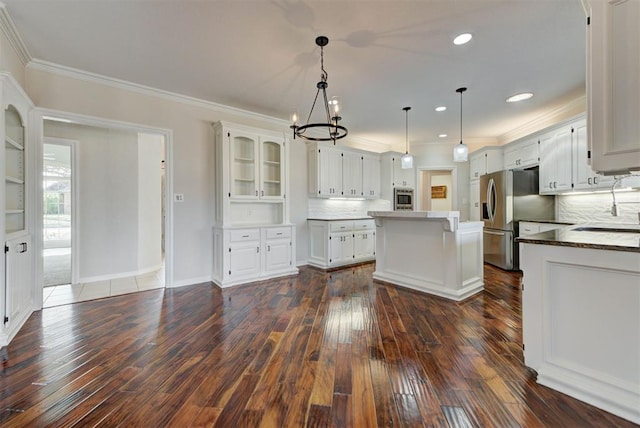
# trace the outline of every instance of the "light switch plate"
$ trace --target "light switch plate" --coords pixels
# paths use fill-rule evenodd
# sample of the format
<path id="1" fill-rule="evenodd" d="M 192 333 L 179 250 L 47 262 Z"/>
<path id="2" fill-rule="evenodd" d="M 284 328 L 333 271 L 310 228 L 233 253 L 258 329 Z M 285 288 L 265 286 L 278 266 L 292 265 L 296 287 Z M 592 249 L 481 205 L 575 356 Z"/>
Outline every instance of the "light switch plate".
<path id="1" fill-rule="evenodd" d="M 174 201 L 177 202 L 184 202 L 184 194 L 181 194 L 177 193 L 175 194 L 174 195 Z"/>

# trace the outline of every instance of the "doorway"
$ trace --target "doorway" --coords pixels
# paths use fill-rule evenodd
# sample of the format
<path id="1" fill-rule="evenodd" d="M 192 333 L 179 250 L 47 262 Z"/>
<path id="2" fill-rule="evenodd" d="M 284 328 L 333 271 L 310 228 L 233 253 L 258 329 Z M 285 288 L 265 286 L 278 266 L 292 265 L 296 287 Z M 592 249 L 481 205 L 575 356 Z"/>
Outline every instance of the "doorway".
<path id="1" fill-rule="evenodd" d="M 456 181 L 455 170 L 448 168 L 433 168 L 429 169 L 423 169 L 419 170 L 418 206 L 420 211 L 451 211 L 456 209 L 456 190 L 454 184 Z"/>
<path id="2" fill-rule="evenodd" d="M 46 138 L 43 147 L 43 164 L 42 176 L 43 202 L 43 287 L 51 287 L 73 283 L 73 230 L 75 202 L 74 170 L 75 166 L 74 157 L 75 150 L 74 141 L 58 139 Z"/>
<path id="3" fill-rule="evenodd" d="M 171 131 L 65 113 L 39 110 L 41 127 L 33 131 L 42 137 L 36 158 L 37 181 L 43 183 L 36 191 L 36 231 L 34 246 L 40 256 L 35 263 L 36 306 L 46 307 L 164 287 L 172 285 L 172 205 L 166 195 L 172 191 L 171 162 Z M 52 248 L 66 257 L 66 275 L 64 280 L 55 281 L 58 285 L 49 280 L 50 264 L 46 257 Z M 62 172 L 55 170 L 61 162 L 58 155 L 51 152 L 59 146 L 70 148 L 69 163 Z M 61 184 L 55 181 L 67 181 Z"/>

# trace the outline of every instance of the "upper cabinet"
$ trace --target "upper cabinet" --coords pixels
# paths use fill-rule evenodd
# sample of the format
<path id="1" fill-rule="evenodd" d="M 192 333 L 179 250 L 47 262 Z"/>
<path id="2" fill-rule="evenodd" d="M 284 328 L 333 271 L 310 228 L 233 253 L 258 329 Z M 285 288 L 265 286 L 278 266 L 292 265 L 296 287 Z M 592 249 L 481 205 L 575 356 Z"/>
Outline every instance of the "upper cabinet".
<path id="1" fill-rule="evenodd" d="M 470 175 L 470 179 L 473 180 L 479 179 L 480 176 L 503 170 L 504 166 L 503 151 L 503 147 L 496 147 L 490 146 L 481 149 L 470 154 L 469 159 Z"/>
<path id="2" fill-rule="evenodd" d="M 230 155 L 230 182 L 229 197 L 235 199 L 282 199 L 284 195 L 284 169 L 282 165 L 284 157 L 284 136 L 262 136 L 239 130 L 229 129 L 226 135 L 228 140 Z"/>
<path id="3" fill-rule="evenodd" d="M 539 138 L 540 145 L 541 157 L 539 176 L 539 193 L 544 194 L 557 193 L 572 190 L 572 125 L 565 125 L 542 134 Z"/>
<path id="4" fill-rule="evenodd" d="M 358 198 L 375 199 L 379 197 L 380 191 L 380 160 L 379 155 L 346 148 L 337 148 L 329 144 L 317 143 L 309 143 L 307 147 L 308 161 L 308 175 L 309 195 L 324 198 Z"/>
<path id="5" fill-rule="evenodd" d="M 527 139 L 510 144 L 504 148 L 504 169 L 516 169 L 533 167 L 539 164 L 539 141 L 535 138 L 529 138 Z"/>
<path id="6" fill-rule="evenodd" d="M 286 198 L 287 184 L 287 165 L 288 153 L 285 135 L 281 133 L 222 122 L 218 122 L 214 125 L 215 139 L 215 174 L 216 225 L 221 226 L 239 226 L 265 224 L 279 224 L 288 223 L 288 202 Z"/>
<path id="7" fill-rule="evenodd" d="M 640 94 L 640 6 L 639 0 L 590 0 L 590 14 L 587 27 L 587 53 L 588 136 L 591 152 L 591 167 L 598 172 L 606 172 L 610 174 L 632 170 L 640 170 Z"/>

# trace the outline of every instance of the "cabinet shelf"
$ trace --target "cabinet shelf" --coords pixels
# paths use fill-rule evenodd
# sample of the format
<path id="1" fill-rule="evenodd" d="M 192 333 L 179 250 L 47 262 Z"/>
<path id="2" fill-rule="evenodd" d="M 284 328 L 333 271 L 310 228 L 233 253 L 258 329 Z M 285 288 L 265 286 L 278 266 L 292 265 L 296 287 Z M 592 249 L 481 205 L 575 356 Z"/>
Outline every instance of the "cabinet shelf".
<path id="1" fill-rule="evenodd" d="M 7 209 L 9 210 L 5 210 L 5 214 L 8 215 L 23 214 L 24 212 L 24 210 L 22 209 Z"/>
<path id="2" fill-rule="evenodd" d="M 234 160 L 238 162 L 245 163 L 253 163 L 255 160 L 252 158 L 235 157 Z"/>
<path id="3" fill-rule="evenodd" d="M 24 150 L 24 149 L 23 145 L 20 144 L 8 136 L 5 136 L 5 140 L 8 145 L 9 145 L 8 148 L 12 148 L 18 150 Z"/>
<path id="4" fill-rule="evenodd" d="M 255 179 L 249 178 L 234 178 L 234 181 L 239 182 L 251 182 L 249 183 L 255 182 Z"/>
<path id="5" fill-rule="evenodd" d="M 279 180 L 263 180 L 264 183 L 273 184 L 279 184 L 282 182 Z"/>
<path id="6" fill-rule="evenodd" d="M 24 184 L 24 180 L 10 176 L 6 176 L 5 179 L 6 183 L 14 184 L 18 184 L 20 185 Z"/>
<path id="7" fill-rule="evenodd" d="M 280 166 L 281 163 L 278 161 L 274 161 L 266 160 L 262 162 L 266 165 L 269 165 Z"/>

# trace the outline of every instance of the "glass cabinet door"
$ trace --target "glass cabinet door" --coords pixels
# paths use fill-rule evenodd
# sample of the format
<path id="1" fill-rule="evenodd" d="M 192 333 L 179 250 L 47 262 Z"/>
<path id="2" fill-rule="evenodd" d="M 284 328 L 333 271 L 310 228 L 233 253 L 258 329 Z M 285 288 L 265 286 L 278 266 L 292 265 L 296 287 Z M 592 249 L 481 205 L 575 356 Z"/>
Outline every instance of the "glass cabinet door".
<path id="1" fill-rule="evenodd" d="M 258 197 L 258 167 L 257 152 L 258 137 L 246 134 L 230 133 L 230 155 L 231 159 L 230 172 L 230 197 L 235 198 L 254 199 Z"/>
<path id="2" fill-rule="evenodd" d="M 261 141 L 261 166 L 260 173 L 261 181 L 260 198 L 282 198 L 284 193 L 284 166 L 283 168 L 284 149 L 283 142 L 274 141 L 265 139 Z"/>

